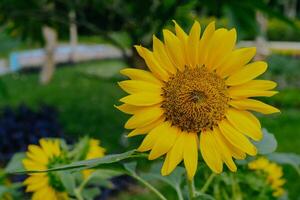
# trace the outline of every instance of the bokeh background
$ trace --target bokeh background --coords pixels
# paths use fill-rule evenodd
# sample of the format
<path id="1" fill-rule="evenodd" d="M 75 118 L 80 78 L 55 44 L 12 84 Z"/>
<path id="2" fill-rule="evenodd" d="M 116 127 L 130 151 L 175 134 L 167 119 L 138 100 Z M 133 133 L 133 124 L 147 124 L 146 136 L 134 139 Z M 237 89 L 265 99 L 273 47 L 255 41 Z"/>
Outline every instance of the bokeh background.
<path id="1" fill-rule="evenodd" d="M 278 141 L 278 151 L 300 153 L 300 0 L 294 0 L 189 0 L 74 0 L 70 1 L 60 0 L 0 0 L 0 156 L 0 166 L 4 166 L 15 152 L 24 151 L 28 144 L 35 143 L 42 137 L 63 137 L 71 142 L 77 138 L 87 135 L 100 139 L 108 153 L 116 153 L 136 147 L 139 137 L 128 140 L 124 135 L 129 132 L 122 127 L 128 117 L 113 107 L 119 104 L 118 99 L 125 95 L 118 86 L 117 82 L 126 78 L 119 74 L 119 70 L 125 67 L 145 68 L 145 64 L 137 55 L 132 45 L 139 44 L 150 47 L 153 33 L 161 39 L 162 28 L 172 28 L 174 18 L 186 31 L 190 28 L 194 20 L 199 20 L 203 29 L 209 22 L 216 20 L 217 27 L 236 28 L 238 33 L 238 46 L 257 46 L 257 59 L 266 59 L 269 65 L 269 70 L 263 77 L 277 82 L 280 93 L 273 97 L 263 100 L 281 109 L 281 114 L 266 116 L 258 115 L 262 121 L 262 125 L 275 135 Z M 286 165 L 284 172 L 287 178 L 290 199 L 299 199 L 300 180 L 295 171 Z M 120 192 L 114 199 L 133 199 L 132 192 L 137 199 L 152 199 L 147 191 L 140 189 Z"/>

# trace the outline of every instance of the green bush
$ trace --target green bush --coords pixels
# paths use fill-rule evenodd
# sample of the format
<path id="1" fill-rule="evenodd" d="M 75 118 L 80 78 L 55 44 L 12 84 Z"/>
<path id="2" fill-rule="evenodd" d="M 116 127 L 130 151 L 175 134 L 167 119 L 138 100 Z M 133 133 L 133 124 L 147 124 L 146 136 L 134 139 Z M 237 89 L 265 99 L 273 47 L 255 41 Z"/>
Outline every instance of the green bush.
<path id="1" fill-rule="evenodd" d="M 299 38 L 300 32 L 300 20 L 295 20 L 295 28 L 284 22 L 277 19 L 270 19 L 268 23 L 267 36 L 269 40 L 282 41 L 300 41 L 300 36 Z"/>

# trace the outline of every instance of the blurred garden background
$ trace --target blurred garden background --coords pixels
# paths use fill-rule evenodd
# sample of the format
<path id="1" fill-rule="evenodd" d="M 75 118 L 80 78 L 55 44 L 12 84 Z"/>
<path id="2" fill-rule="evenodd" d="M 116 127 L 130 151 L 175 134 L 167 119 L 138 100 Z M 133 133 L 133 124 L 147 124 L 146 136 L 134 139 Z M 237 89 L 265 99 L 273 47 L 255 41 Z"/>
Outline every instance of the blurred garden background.
<path id="1" fill-rule="evenodd" d="M 238 46 L 257 46 L 257 59 L 265 59 L 269 65 L 269 69 L 263 77 L 278 82 L 279 95 L 263 100 L 281 109 L 281 113 L 268 116 L 258 115 L 262 122 L 262 126 L 275 135 L 278 142 L 277 152 L 288 152 L 300 154 L 300 0 L 242 0 L 143 0 L 75 0 L 71 1 L 57 0 L 0 0 L 0 157 L 0 167 L 5 167 L 14 153 L 26 150 L 28 144 L 37 143 L 41 137 L 62 137 L 71 142 L 86 135 L 99 139 L 107 153 L 118 153 L 134 148 L 142 138 L 138 137 L 129 139 L 124 136 L 128 133 L 123 126 L 128 116 L 115 109 L 113 105 L 119 105 L 118 100 L 126 94 L 118 87 L 117 82 L 126 78 L 118 73 L 124 67 L 144 68 L 145 64 L 137 55 L 132 45 L 142 44 L 150 48 L 153 34 L 161 38 L 163 28 L 173 27 L 173 18 L 187 31 L 195 19 L 200 21 L 202 28 L 215 19 L 217 27 L 236 28 L 238 33 Z M 296 171 L 290 166 L 284 166 L 284 172 L 287 182 L 285 187 L 289 189 L 289 199 L 294 200 L 299 199 L 300 179 Z M 156 199 L 148 191 L 139 186 L 128 188 L 107 198 L 109 199 Z M 164 193 L 168 193 L 172 200 L 172 194 L 165 185 Z"/>

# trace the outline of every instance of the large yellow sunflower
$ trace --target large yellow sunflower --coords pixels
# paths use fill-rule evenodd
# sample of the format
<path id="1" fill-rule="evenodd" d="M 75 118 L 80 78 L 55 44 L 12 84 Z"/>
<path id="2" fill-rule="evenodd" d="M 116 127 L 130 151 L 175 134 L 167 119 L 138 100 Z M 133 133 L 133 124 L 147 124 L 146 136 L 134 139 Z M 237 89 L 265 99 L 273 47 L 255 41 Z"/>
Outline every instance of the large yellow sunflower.
<path id="1" fill-rule="evenodd" d="M 32 171 L 33 170 L 46 170 L 54 167 L 60 164 L 66 164 L 66 159 L 62 153 L 60 147 L 59 140 L 53 140 L 41 139 L 39 142 L 41 146 L 35 145 L 29 145 L 26 154 L 27 158 L 23 159 L 23 164 L 26 170 Z M 45 173 L 36 173 L 30 174 L 28 178 L 23 182 L 27 187 L 25 192 L 33 192 L 32 200 L 65 200 L 69 199 L 66 192 L 64 187 L 60 180 L 56 175 L 55 172 L 49 172 Z"/>
<path id="2" fill-rule="evenodd" d="M 249 169 L 253 170 L 257 170 L 265 172 L 267 176 L 267 182 L 271 187 L 273 191 L 273 195 L 274 197 L 278 197 L 282 196 L 285 192 L 283 188 L 283 184 L 284 185 L 286 181 L 282 178 L 283 174 L 283 171 L 281 166 L 273 162 L 271 162 L 267 159 L 263 157 L 258 158 L 258 159 L 253 161 L 248 164 Z"/>
<path id="3" fill-rule="evenodd" d="M 129 137 L 143 134 L 147 134 L 138 150 L 142 152 L 151 150 L 149 157 L 150 161 L 166 154 L 165 160 L 161 172 L 163 176 L 171 173 L 179 163 L 183 160 L 189 178 L 193 177 L 196 171 L 198 162 L 198 151 L 199 145 L 203 159 L 214 172 L 220 173 L 223 169 L 224 162 L 232 172 L 238 170 L 232 159 L 244 159 L 246 154 L 256 155 L 257 151 L 254 145 L 250 142 L 249 138 L 257 141 L 262 138 L 261 126 L 257 118 L 247 110 L 255 111 L 265 114 L 269 114 L 279 112 L 279 110 L 260 101 L 250 98 L 260 96 L 272 96 L 278 92 L 270 90 L 276 87 L 276 83 L 268 80 L 253 80 L 267 70 L 267 63 L 260 61 L 249 63 L 254 56 L 256 51 L 254 47 L 235 49 L 236 33 L 235 29 L 228 30 L 224 28 L 216 29 L 214 21 L 208 25 L 200 38 L 201 26 L 196 20 L 188 34 L 187 35 L 175 21 L 175 34 L 168 30 L 163 30 L 164 42 L 153 36 L 153 52 L 141 46 L 136 46 L 136 50 L 146 63 L 150 71 L 127 68 L 120 72 L 133 80 L 126 80 L 119 83 L 120 87 L 130 94 L 119 100 L 125 104 L 116 107 L 126 113 L 134 115 L 125 123 L 125 128 L 133 130 L 129 133 Z"/>

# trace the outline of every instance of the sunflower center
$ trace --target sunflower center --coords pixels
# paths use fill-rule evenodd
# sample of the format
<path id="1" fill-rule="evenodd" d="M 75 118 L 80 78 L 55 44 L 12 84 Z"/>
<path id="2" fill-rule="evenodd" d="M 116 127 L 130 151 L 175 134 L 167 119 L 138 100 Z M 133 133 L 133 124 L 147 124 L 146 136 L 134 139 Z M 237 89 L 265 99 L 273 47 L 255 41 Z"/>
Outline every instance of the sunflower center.
<path id="1" fill-rule="evenodd" d="M 186 68 L 183 72 L 178 72 L 169 79 L 165 84 L 162 95 L 164 99 L 162 106 L 166 119 L 172 123 L 172 125 L 179 127 L 183 131 L 200 133 L 204 129 L 210 129 L 225 117 L 225 112 L 228 107 L 228 103 L 229 99 L 226 92 L 226 86 L 224 80 L 222 79 L 213 72 L 208 71 L 204 66 L 192 69 Z"/>
<path id="2" fill-rule="evenodd" d="M 65 191 L 65 188 L 62 182 L 60 177 L 56 171 L 51 171 L 47 173 L 47 174 L 49 178 L 49 183 L 52 187 L 53 188 L 57 191 L 61 192 Z M 47 168 L 48 166 L 48 169 L 54 168 L 60 166 L 64 164 L 68 164 L 69 163 L 65 157 L 63 156 L 55 156 L 50 159 Z"/>

